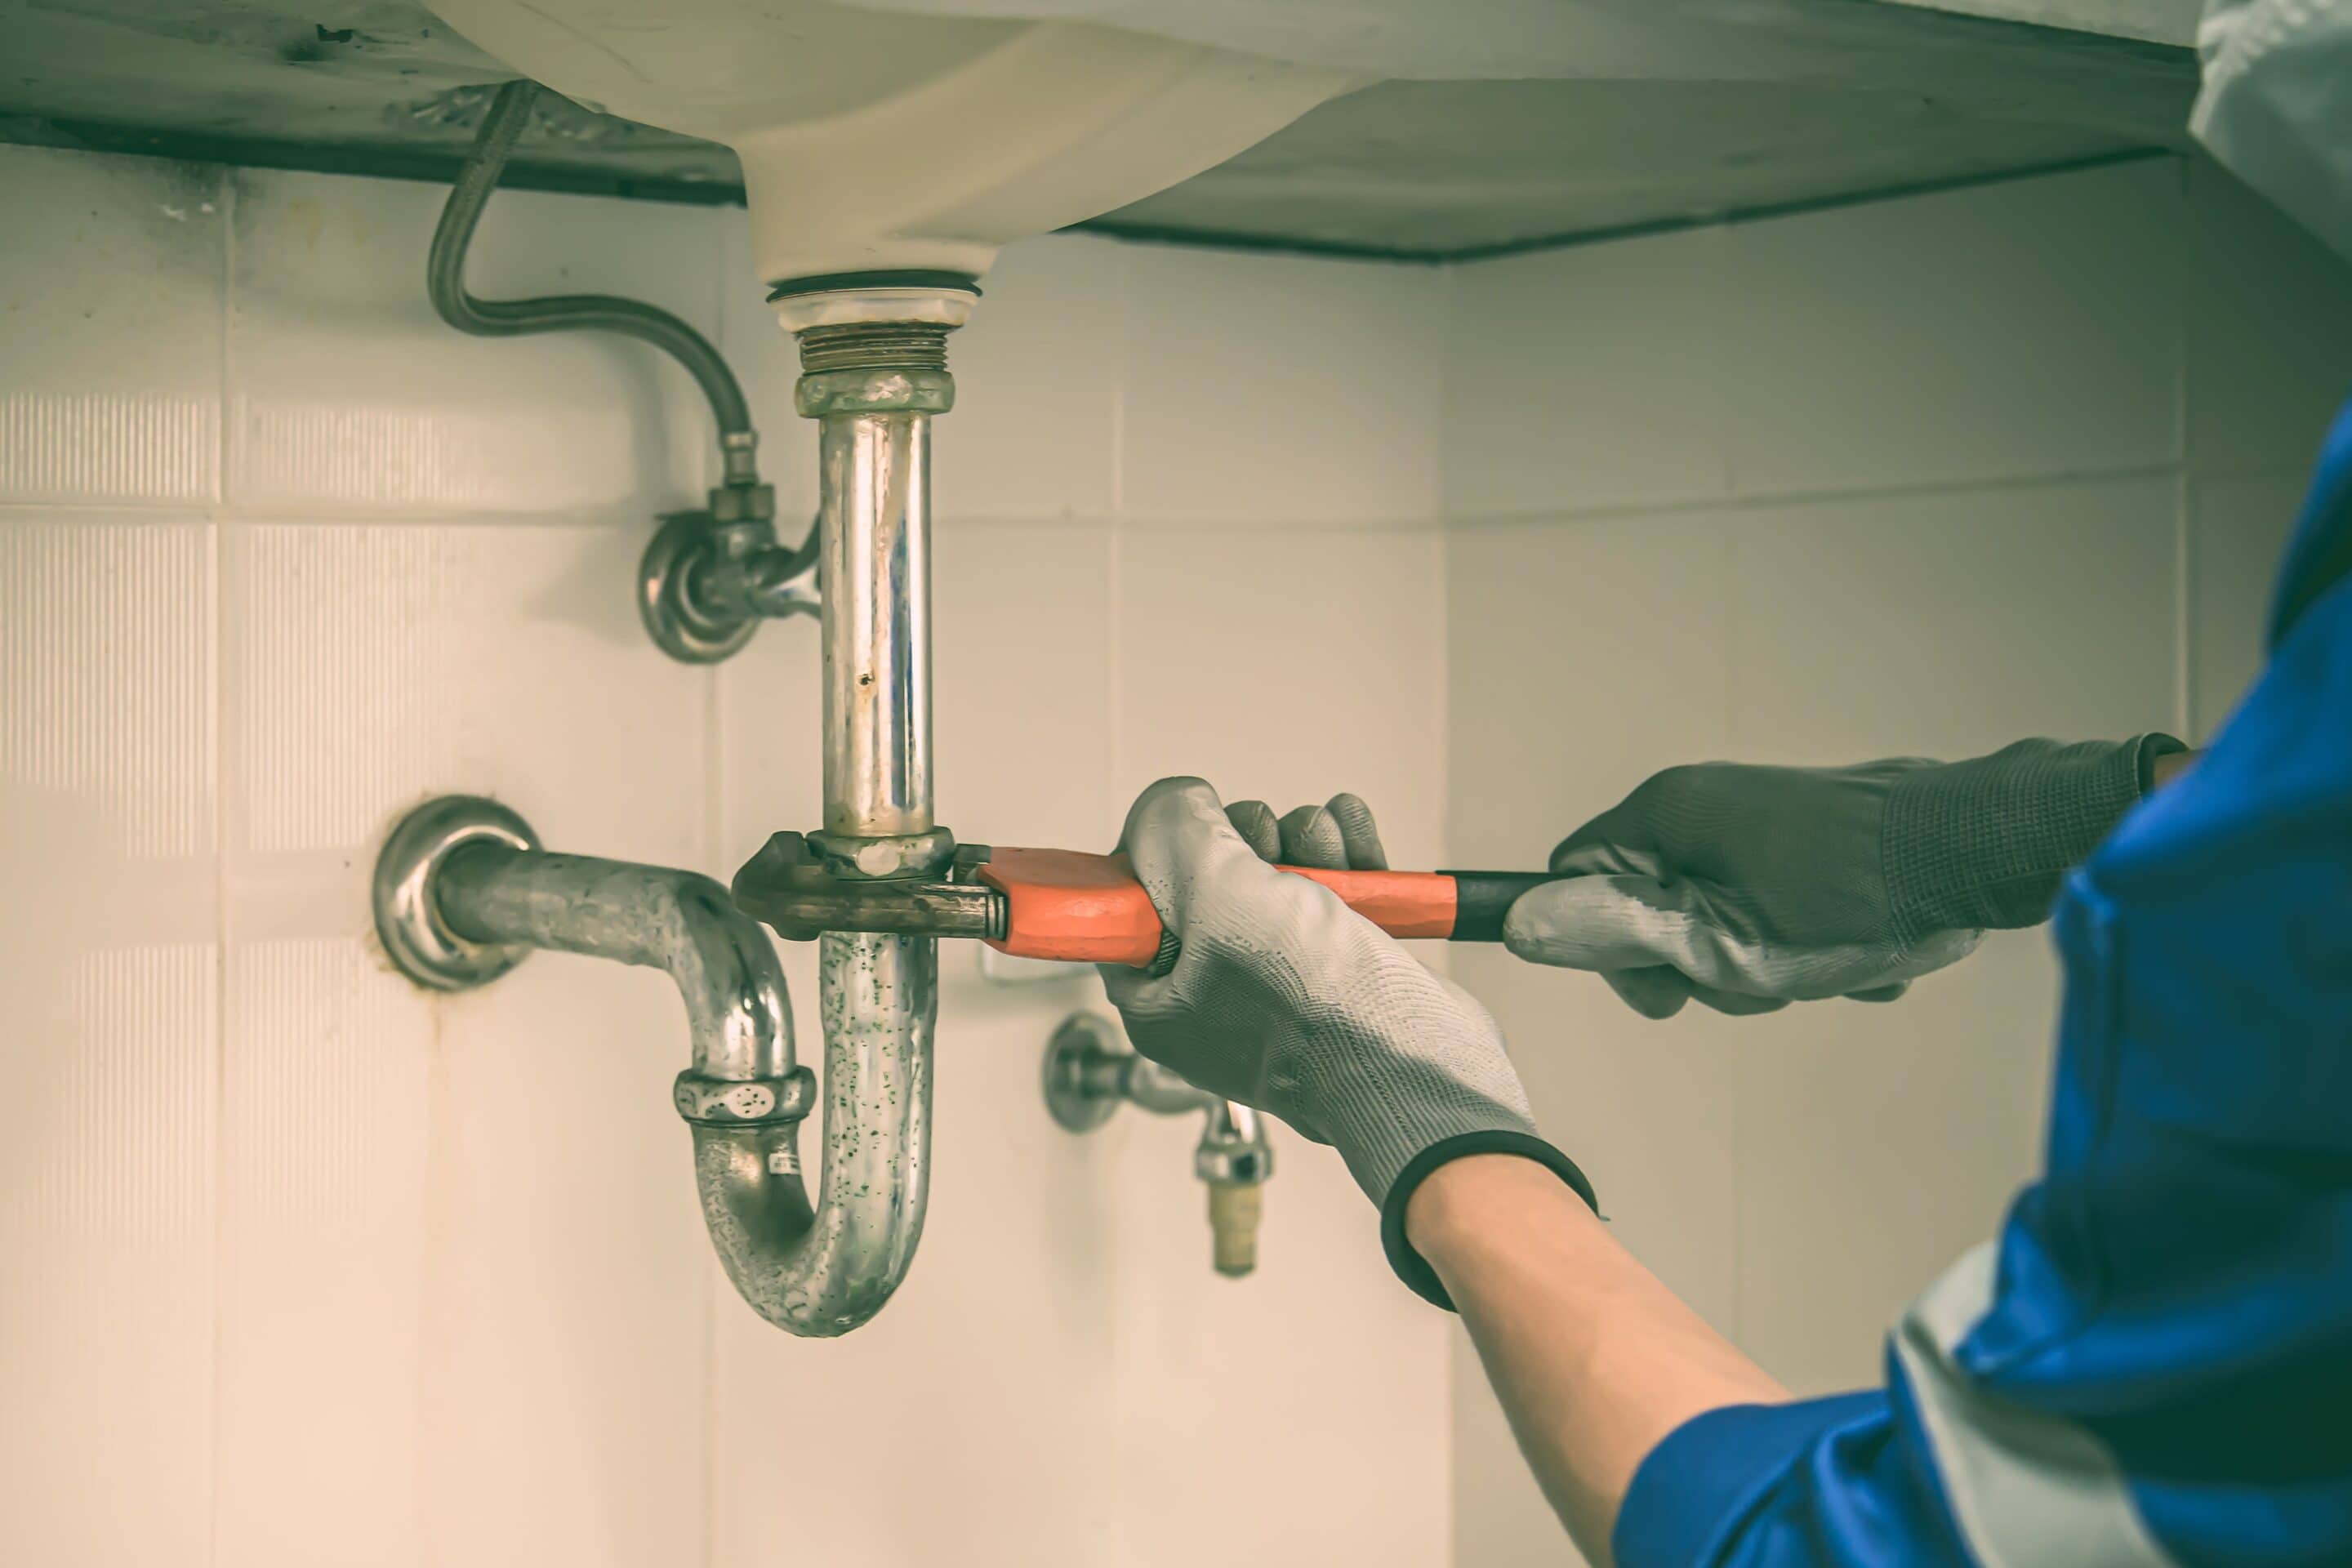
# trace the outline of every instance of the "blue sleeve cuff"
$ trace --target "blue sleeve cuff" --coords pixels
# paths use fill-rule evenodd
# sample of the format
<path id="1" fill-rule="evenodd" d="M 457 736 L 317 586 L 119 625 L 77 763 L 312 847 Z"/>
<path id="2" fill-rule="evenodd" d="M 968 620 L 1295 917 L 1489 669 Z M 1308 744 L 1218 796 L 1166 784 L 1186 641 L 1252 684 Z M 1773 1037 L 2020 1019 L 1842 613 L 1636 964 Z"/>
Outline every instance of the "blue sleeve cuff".
<path id="1" fill-rule="evenodd" d="M 1727 1550 L 1773 1486 L 1833 1427 L 1886 1420 L 1888 1408 L 1885 1392 L 1874 1390 L 1782 1405 L 1729 1406 L 1704 1413 L 1670 1433 L 1642 1462 L 1621 1508 L 1612 1541 L 1617 1568 L 1697 1568 L 1725 1562 Z"/>

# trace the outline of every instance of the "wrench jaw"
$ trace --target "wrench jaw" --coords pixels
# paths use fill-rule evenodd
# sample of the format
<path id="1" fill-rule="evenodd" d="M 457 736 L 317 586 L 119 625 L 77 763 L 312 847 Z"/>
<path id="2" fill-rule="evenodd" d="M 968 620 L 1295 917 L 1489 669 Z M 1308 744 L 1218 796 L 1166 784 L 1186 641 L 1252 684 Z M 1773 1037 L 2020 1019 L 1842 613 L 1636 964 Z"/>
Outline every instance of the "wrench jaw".
<path id="1" fill-rule="evenodd" d="M 938 937 L 1003 938 L 1006 932 L 1007 905 L 1003 892 L 968 879 L 989 854 L 984 846 L 958 847 L 941 876 L 878 878 L 841 876 L 827 866 L 824 855 L 807 834 L 778 831 L 735 875 L 731 888 L 737 908 L 767 924 L 787 941 L 811 941 L 827 932 L 856 932 Z"/>

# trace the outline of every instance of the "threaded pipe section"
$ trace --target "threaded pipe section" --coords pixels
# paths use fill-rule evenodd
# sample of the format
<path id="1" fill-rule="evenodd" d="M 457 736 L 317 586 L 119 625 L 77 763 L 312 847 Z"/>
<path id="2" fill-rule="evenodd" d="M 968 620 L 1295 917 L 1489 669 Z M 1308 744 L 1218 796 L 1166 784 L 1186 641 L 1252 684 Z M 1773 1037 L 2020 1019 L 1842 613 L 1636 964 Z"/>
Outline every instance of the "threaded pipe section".
<path id="1" fill-rule="evenodd" d="M 948 327 L 912 321 L 814 325 L 799 333 L 801 361 L 804 374 L 867 370 L 946 370 Z"/>

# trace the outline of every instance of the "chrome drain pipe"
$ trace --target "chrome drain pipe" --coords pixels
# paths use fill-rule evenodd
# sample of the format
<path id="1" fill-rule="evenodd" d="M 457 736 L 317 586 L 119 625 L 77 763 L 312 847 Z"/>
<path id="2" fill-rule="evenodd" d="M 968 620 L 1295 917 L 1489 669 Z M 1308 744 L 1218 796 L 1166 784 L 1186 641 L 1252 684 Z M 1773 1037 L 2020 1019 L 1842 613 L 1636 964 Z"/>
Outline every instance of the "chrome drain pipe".
<path id="1" fill-rule="evenodd" d="M 928 1189 L 937 945 L 931 938 L 837 932 L 820 937 L 820 1008 L 824 1036 L 821 1158 L 813 1198 L 802 1176 L 796 1133 L 817 1097 L 810 1073 L 796 1064 L 784 979 L 766 934 L 716 881 L 692 873 L 546 852 L 513 811 L 479 796 L 429 801 L 394 828 L 376 866 L 375 923 L 387 957 L 418 984 L 455 991 L 495 980 L 537 947 L 662 968 L 677 982 L 689 1017 L 693 1064 L 676 1080 L 676 1107 L 690 1126 L 698 1188 L 710 1238 L 740 1294 L 762 1317 L 796 1336 L 838 1336 L 871 1319 L 903 1281 L 922 1233 Z M 953 405 L 944 341 L 977 297 L 968 281 L 884 277 L 858 286 L 779 291 L 779 317 L 801 337 L 804 371 L 795 401 L 820 426 L 824 823 L 807 840 L 839 877 L 881 879 L 933 875 L 954 855 L 953 837 L 935 823 L 930 770 L 929 420 Z"/>

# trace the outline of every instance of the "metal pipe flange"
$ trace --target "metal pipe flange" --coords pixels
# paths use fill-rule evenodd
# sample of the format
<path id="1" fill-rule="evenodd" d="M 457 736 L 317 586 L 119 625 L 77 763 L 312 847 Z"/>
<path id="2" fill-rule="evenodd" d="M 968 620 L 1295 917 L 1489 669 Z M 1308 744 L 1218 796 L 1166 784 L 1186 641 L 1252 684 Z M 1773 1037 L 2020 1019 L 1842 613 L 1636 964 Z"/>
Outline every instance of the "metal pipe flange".
<path id="1" fill-rule="evenodd" d="M 488 844 L 517 850 L 538 850 L 541 843 L 526 821 L 509 808 L 485 796 L 457 795 L 437 798 L 410 813 L 389 835 L 373 873 L 373 903 L 376 933 L 386 957 L 404 974 L 420 985 L 445 991 L 470 990 L 513 970 L 531 950 L 525 945 L 475 942 L 454 932 L 438 910 L 436 883 L 451 857 L 470 847 Z"/>

